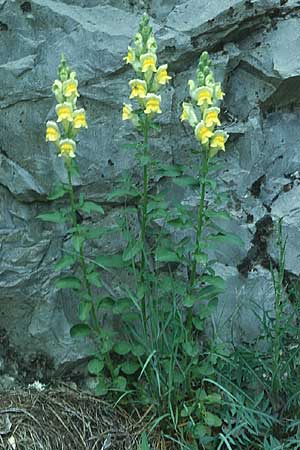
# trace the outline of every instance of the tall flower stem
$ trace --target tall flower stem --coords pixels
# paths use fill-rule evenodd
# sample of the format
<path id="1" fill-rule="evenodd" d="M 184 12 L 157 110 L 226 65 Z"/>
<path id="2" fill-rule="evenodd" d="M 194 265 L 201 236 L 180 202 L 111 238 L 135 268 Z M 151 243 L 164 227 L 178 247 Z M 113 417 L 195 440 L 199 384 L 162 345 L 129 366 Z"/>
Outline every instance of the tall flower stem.
<path id="1" fill-rule="evenodd" d="M 201 247 L 201 243 L 203 228 L 205 208 L 206 181 L 206 177 L 208 172 L 208 162 L 209 164 L 208 150 L 209 149 L 205 148 L 203 154 L 203 160 L 200 167 L 200 196 L 198 213 L 197 224 L 195 247 L 193 258 L 191 271 L 189 283 L 189 292 L 191 295 L 195 284 L 196 278 L 197 260 L 197 256 Z M 187 323 L 187 327 L 188 335 L 190 335 L 192 328 L 192 324 L 193 312 L 191 307 L 188 311 Z"/>
<path id="2" fill-rule="evenodd" d="M 92 298 L 92 289 L 88 277 L 87 267 L 85 258 L 84 253 L 84 244 L 80 240 L 79 253 L 79 258 L 80 264 L 82 271 L 85 288 L 88 295 L 88 297 L 91 302 L 91 311 L 94 331 L 96 339 L 101 333 L 101 328 L 98 321 L 96 308 Z M 77 211 L 72 181 L 71 163 L 71 159 L 65 159 L 65 165 L 68 176 L 68 182 L 70 202 L 71 207 L 72 223 L 73 228 L 77 236 L 80 236 L 80 232 L 77 221 L 76 211 Z M 109 353 L 106 353 L 105 355 L 107 366 L 109 369 L 111 375 L 113 378 L 113 365 Z"/>
<path id="3" fill-rule="evenodd" d="M 147 261 L 146 246 L 146 234 L 147 218 L 148 196 L 148 163 L 145 161 L 143 168 L 143 188 L 142 209 L 141 232 L 142 248 L 141 271 L 141 282 L 144 289 L 143 298 L 142 296 L 141 305 L 142 313 L 144 329 L 146 330 L 147 322 L 146 299 L 145 278 L 146 265 Z M 143 146 L 143 154 L 146 160 L 149 152 L 149 142 L 148 138 L 149 134 L 149 121 L 147 115 L 144 124 L 143 133 L 144 137 Z"/>

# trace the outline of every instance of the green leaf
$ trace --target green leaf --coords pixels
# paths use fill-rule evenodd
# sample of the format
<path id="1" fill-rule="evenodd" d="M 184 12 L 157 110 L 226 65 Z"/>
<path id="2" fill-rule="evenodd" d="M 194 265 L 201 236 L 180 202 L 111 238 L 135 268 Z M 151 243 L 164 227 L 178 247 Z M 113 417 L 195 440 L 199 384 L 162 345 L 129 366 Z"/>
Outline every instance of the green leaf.
<path id="1" fill-rule="evenodd" d="M 98 383 L 95 388 L 95 394 L 99 396 L 104 396 L 106 395 L 108 391 L 108 387 L 107 382 L 103 379 L 99 379 Z"/>
<path id="2" fill-rule="evenodd" d="M 143 245 L 142 241 L 141 240 L 137 240 L 133 245 L 130 243 L 123 253 L 123 261 L 127 262 L 128 261 L 132 260 L 137 254 L 141 252 Z"/>
<path id="3" fill-rule="evenodd" d="M 85 337 L 90 335 L 91 330 L 88 324 L 76 324 L 71 328 L 70 333 L 71 337 Z"/>
<path id="4" fill-rule="evenodd" d="M 200 280 L 206 282 L 215 287 L 221 290 L 224 290 L 225 288 L 225 282 L 223 278 L 219 276 L 211 275 L 203 275 Z"/>
<path id="5" fill-rule="evenodd" d="M 217 416 L 207 411 L 206 411 L 204 416 L 204 420 L 206 424 L 210 427 L 220 427 L 222 424 L 222 420 Z"/>
<path id="6" fill-rule="evenodd" d="M 161 262 L 180 262 L 180 260 L 179 256 L 175 252 L 171 250 L 166 248 L 161 247 L 156 249 L 155 256 L 156 261 Z"/>
<path id="7" fill-rule="evenodd" d="M 141 441 L 141 446 L 140 450 L 151 450 L 149 445 L 148 442 L 147 436 L 145 432 L 146 431 L 143 431 Z"/>
<path id="8" fill-rule="evenodd" d="M 67 256 L 63 256 L 60 260 L 55 263 L 54 269 L 57 271 L 63 270 L 63 269 L 71 267 L 76 261 L 76 257 L 69 255 L 65 255 Z"/>
<path id="9" fill-rule="evenodd" d="M 193 317 L 192 322 L 194 326 L 197 330 L 202 331 L 204 328 L 204 321 L 202 320 L 198 317 Z"/>
<path id="10" fill-rule="evenodd" d="M 82 321 L 87 321 L 89 318 L 90 312 L 92 308 L 92 305 L 90 301 L 83 301 L 79 303 L 78 312 L 79 319 Z"/>
<path id="11" fill-rule="evenodd" d="M 177 177 L 172 180 L 176 185 L 183 187 L 198 185 L 198 181 L 195 177 L 189 176 L 180 176 L 182 177 Z"/>
<path id="12" fill-rule="evenodd" d="M 138 362 L 132 361 L 131 362 L 130 360 L 125 362 L 121 365 L 121 369 L 125 374 L 130 375 L 134 374 L 140 367 L 140 365 Z"/>
<path id="13" fill-rule="evenodd" d="M 222 398 L 220 394 L 216 393 L 211 393 L 213 394 L 208 394 L 204 400 L 205 403 L 214 404 L 220 404 L 222 402 Z"/>
<path id="14" fill-rule="evenodd" d="M 159 175 L 166 177 L 178 177 L 183 173 L 184 169 L 184 167 L 179 165 L 175 165 L 161 164 L 159 168 Z"/>
<path id="15" fill-rule="evenodd" d="M 183 349 L 188 356 L 193 357 L 197 356 L 199 352 L 198 345 L 190 342 L 187 342 L 182 345 Z"/>
<path id="16" fill-rule="evenodd" d="M 138 344 L 132 346 L 132 350 L 131 351 L 134 356 L 139 357 L 144 355 L 145 353 L 144 347 L 142 345 Z"/>
<path id="17" fill-rule="evenodd" d="M 149 155 L 145 155 L 143 154 L 141 155 L 137 155 L 140 162 L 142 166 L 146 166 L 151 160 L 151 157 Z"/>
<path id="18" fill-rule="evenodd" d="M 208 363 L 206 362 L 201 362 L 201 364 L 193 368 L 193 373 L 194 377 L 210 376 L 214 374 L 215 372 L 214 368 Z"/>
<path id="19" fill-rule="evenodd" d="M 125 341 L 122 341 L 115 344 L 114 349 L 115 353 L 119 354 L 120 355 L 124 355 L 128 354 L 131 350 L 131 346 L 132 347 L 130 343 Z"/>
<path id="20" fill-rule="evenodd" d="M 193 431 L 193 433 L 196 439 L 203 439 L 208 433 L 207 427 L 204 424 L 198 423 L 194 426 Z"/>
<path id="21" fill-rule="evenodd" d="M 225 220 L 230 220 L 231 218 L 230 214 L 228 212 L 224 211 L 216 211 L 207 209 L 205 212 L 205 216 L 209 218 L 217 218 Z"/>
<path id="22" fill-rule="evenodd" d="M 132 302 L 130 298 L 124 297 L 125 298 L 120 298 L 116 300 L 114 305 L 112 309 L 112 312 L 115 314 L 123 314 L 126 312 L 130 311 L 130 310 L 132 307 Z"/>
<path id="23" fill-rule="evenodd" d="M 101 309 L 111 311 L 113 306 L 114 306 L 115 302 L 111 297 L 102 297 L 104 298 L 99 298 L 96 303 L 96 307 L 99 309 Z"/>
<path id="24" fill-rule="evenodd" d="M 123 187 L 125 188 L 120 188 L 116 189 L 113 191 L 108 195 L 107 194 L 107 199 L 110 201 L 118 198 L 125 197 L 136 197 L 140 196 L 140 195 L 139 191 L 135 188 Z"/>
<path id="25" fill-rule="evenodd" d="M 191 295 L 186 295 L 183 300 L 183 304 L 184 306 L 189 308 L 193 306 L 197 300 L 197 298 L 195 296 Z"/>
<path id="26" fill-rule="evenodd" d="M 94 202 L 90 201 L 85 201 L 81 207 L 80 205 L 80 209 L 84 212 L 88 213 L 97 212 L 101 214 L 105 214 L 104 213 L 103 207 L 98 204 Z"/>
<path id="27" fill-rule="evenodd" d="M 61 213 L 57 211 L 54 212 L 44 213 L 38 215 L 37 218 L 43 221 L 53 222 L 56 223 L 61 223 L 59 224 L 65 223 L 66 219 L 64 215 Z"/>
<path id="28" fill-rule="evenodd" d="M 78 290 L 81 288 L 81 280 L 76 277 L 72 276 L 65 276 L 67 277 L 62 277 L 55 282 L 55 284 L 56 288 L 61 289 L 68 288 Z"/>
<path id="29" fill-rule="evenodd" d="M 210 300 L 216 297 L 220 294 L 225 290 L 215 286 L 210 285 L 201 288 L 200 291 L 198 298 L 200 300 Z"/>
<path id="30" fill-rule="evenodd" d="M 101 279 L 100 274 L 95 271 L 93 271 L 87 274 L 87 278 L 90 284 L 91 284 L 99 288 L 102 287 L 102 283 Z"/>
<path id="31" fill-rule="evenodd" d="M 97 265 L 98 265 L 102 268 L 121 268 L 126 267 L 127 264 L 124 262 L 122 256 L 118 254 L 113 254 L 115 255 L 106 255 L 98 256 L 95 261 Z"/>
<path id="32" fill-rule="evenodd" d="M 55 200 L 63 197 L 68 191 L 68 186 L 63 184 L 58 184 L 54 189 L 54 191 L 46 198 L 49 200 Z"/>
<path id="33" fill-rule="evenodd" d="M 205 319 L 211 315 L 216 308 L 218 301 L 216 297 L 214 295 L 214 298 L 209 301 L 206 305 L 201 306 L 201 308 L 198 314 L 199 318 L 201 319 Z"/>
<path id="34" fill-rule="evenodd" d="M 224 233 L 219 233 L 217 234 L 208 236 L 208 239 L 213 242 L 216 243 L 235 245 L 239 247 L 244 247 L 244 241 L 238 236 L 236 234 L 230 233 L 222 234 Z"/>
<path id="35" fill-rule="evenodd" d="M 197 263 L 200 264 L 206 265 L 208 261 L 208 255 L 206 253 L 202 252 L 201 252 L 200 251 L 194 256 Z"/>
<path id="36" fill-rule="evenodd" d="M 95 375 L 99 375 L 102 371 L 104 367 L 104 363 L 103 361 L 98 359 L 99 358 L 95 358 L 91 360 L 90 360 L 87 367 L 90 374 Z"/>
<path id="37" fill-rule="evenodd" d="M 113 380 L 113 388 L 117 390 L 124 391 L 126 389 L 127 381 L 123 376 L 119 376 Z"/>
<path id="38" fill-rule="evenodd" d="M 84 237 L 80 235 L 76 234 L 75 233 L 72 237 L 72 241 L 73 247 L 74 248 L 76 252 L 80 252 L 81 246 L 82 245 L 84 241 Z"/>

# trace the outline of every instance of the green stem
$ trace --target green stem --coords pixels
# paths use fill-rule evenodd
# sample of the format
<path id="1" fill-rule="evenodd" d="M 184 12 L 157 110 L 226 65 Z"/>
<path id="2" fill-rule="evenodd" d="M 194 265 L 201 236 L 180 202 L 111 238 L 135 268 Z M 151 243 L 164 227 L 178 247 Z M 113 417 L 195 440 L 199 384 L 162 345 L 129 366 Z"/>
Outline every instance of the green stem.
<path id="1" fill-rule="evenodd" d="M 146 305 L 145 275 L 146 263 L 147 259 L 146 254 L 146 233 L 147 217 L 148 195 L 148 163 L 145 163 L 143 167 L 143 191 L 142 214 L 141 232 L 142 248 L 141 273 L 141 282 L 144 287 L 144 291 L 143 296 L 141 302 L 142 315 L 144 328 L 146 329 L 147 316 Z M 149 132 L 149 122 L 146 116 L 144 127 L 144 139 L 143 146 L 144 150 L 143 152 L 145 157 L 148 156 L 149 148 L 148 138 Z"/>
<path id="2" fill-rule="evenodd" d="M 82 271 L 85 287 L 89 298 L 91 302 L 92 307 L 91 311 L 93 323 L 93 329 L 97 338 L 101 333 L 101 329 L 97 317 L 97 313 L 95 305 L 92 299 L 92 290 L 91 285 L 88 279 L 87 272 L 87 267 L 84 254 L 84 246 L 83 242 L 80 242 L 79 253 L 79 259 Z M 72 183 L 71 164 L 70 160 L 65 160 L 65 166 L 67 170 L 68 176 L 69 194 L 71 207 L 72 221 L 72 225 L 74 229 L 77 236 L 80 236 L 80 230 L 78 226 L 76 212 L 77 210 L 75 200 L 74 192 Z M 109 353 L 105 354 L 107 366 L 113 378 L 113 367 L 111 359 Z"/>
<path id="3" fill-rule="evenodd" d="M 201 245 L 202 233 L 203 229 L 205 206 L 206 180 L 206 178 L 208 171 L 208 164 L 209 160 L 208 155 L 208 151 L 209 150 L 205 149 L 204 158 L 201 164 L 200 173 L 200 197 L 198 213 L 197 226 L 196 236 L 195 249 L 193 257 L 191 273 L 189 283 L 189 293 L 191 296 L 195 282 L 196 278 L 197 260 L 197 256 L 199 252 Z M 187 331 L 189 336 L 191 334 L 193 313 L 192 308 L 189 308 L 188 312 L 187 323 Z"/>

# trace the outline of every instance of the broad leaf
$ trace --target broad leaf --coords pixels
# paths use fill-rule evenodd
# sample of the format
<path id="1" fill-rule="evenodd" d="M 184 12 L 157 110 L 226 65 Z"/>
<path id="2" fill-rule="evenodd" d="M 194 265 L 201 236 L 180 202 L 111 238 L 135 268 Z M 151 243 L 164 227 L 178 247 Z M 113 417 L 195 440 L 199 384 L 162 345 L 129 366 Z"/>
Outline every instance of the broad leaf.
<path id="1" fill-rule="evenodd" d="M 125 341 L 122 341 L 115 344 L 114 349 L 115 352 L 120 355 L 124 355 L 128 354 L 131 350 L 132 347 L 130 343 Z"/>
<path id="2" fill-rule="evenodd" d="M 76 277 L 72 276 L 67 276 L 59 279 L 55 282 L 55 286 L 59 289 L 69 288 L 72 289 L 79 290 L 81 287 L 81 280 Z"/>
<path id="3" fill-rule="evenodd" d="M 137 362 L 128 360 L 121 365 L 121 369 L 125 374 L 130 375 L 134 374 L 140 367 L 140 364 Z"/>
<path id="4" fill-rule="evenodd" d="M 87 367 L 90 374 L 95 375 L 97 375 L 101 373 L 104 367 L 104 362 L 102 361 L 97 358 L 90 360 Z"/>
<path id="5" fill-rule="evenodd" d="M 68 191 L 68 186 L 63 184 L 60 184 L 56 186 L 54 190 L 47 198 L 49 200 L 55 200 L 63 197 Z"/>
<path id="6" fill-rule="evenodd" d="M 123 253 L 123 261 L 127 262 L 128 261 L 132 260 L 137 254 L 141 252 L 143 245 L 142 241 L 141 240 L 137 240 L 134 244 L 130 243 Z"/>
<path id="7" fill-rule="evenodd" d="M 156 261 L 161 262 L 180 262 L 181 259 L 179 257 L 175 252 L 171 250 L 166 248 L 161 247 L 156 249 L 155 256 Z"/>
<path id="8" fill-rule="evenodd" d="M 71 337 L 85 337 L 90 335 L 91 330 L 88 324 L 76 324 L 71 328 L 70 333 Z"/>
<path id="9" fill-rule="evenodd" d="M 90 201 L 85 201 L 81 207 L 80 205 L 80 209 L 84 212 L 88 213 L 97 212 L 101 214 L 104 214 L 104 210 L 103 210 L 102 206 L 94 202 Z"/>
<path id="10" fill-rule="evenodd" d="M 57 271 L 63 270 L 63 269 L 71 267 L 76 261 L 76 257 L 69 255 L 64 255 L 60 260 L 55 263 L 54 269 Z"/>
<path id="11" fill-rule="evenodd" d="M 92 308 L 92 305 L 90 301 L 81 301 L 79 304 L 78 311 L 78 315 L 80 320 L 83 321 L 87 321 L 89 318 L 90 312 Z"/>
<path id="12" fill-rule="evenodd" d="M 118 254 L 113 254 L 115 255 L 106 255 L 98 256 L 95 261 L 96 264 L 102 268 L 121 268 L 126 267 L 127 264 L 124 262 L 122 256 Z"/>
<path id="13" fill-rule="evenodd" d="M 195 177 L 189 176 L 180 176 L 182 177 L 177 177 L 172 180 L 175 184 L 182 187 L 193 186 L 197 185 L 199 184 L 197 179 Z"/>
<path id="14" fill-rule="evenodd" d="M 217 234 L 208 236 L 208 239 L 213 242 L 216 243 L 226 244 L 235 245 L 239 247 L 244 247 L 244 242 L 238 235 L 231 233 L 222 234 L 224 233 L 219 233 Z"/>
<path id="15" fill-rule="evenodd" d="M 60 212 L 56 211 L 55 212 L 43 213 L 38 215 L 37 218 L 44 221 L 52 222 L 57 223 L 61 223 L 59 224 L 65 223 L 66 219 L 64 215 Z"/>
<path id="16" fill-rule="evenodd" d="M 214 414 L 210 413 L 211 412 L 206 411 L 204 418 L 205 423 L 209 426 L 212 427 L 219 427 L 222 425 L 222 421 L 219 417 Z"/>

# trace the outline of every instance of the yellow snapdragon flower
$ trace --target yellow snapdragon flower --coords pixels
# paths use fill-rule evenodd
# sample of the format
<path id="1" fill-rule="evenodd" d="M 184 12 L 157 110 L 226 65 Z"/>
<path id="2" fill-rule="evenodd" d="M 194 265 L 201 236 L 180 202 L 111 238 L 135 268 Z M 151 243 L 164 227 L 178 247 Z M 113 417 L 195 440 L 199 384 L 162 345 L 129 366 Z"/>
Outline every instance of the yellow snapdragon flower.
<path id="1" fill-rule="evenodd" d="M 147 93 L 147 83 L 143 80 L 138 79 L 134 79 L 129 82 L 129 86 L 130 86 L 132 90 L 129 98 L 131 99 L 135 97 L 141 98 L 145 98 Z"/>
<path id="2" fill-rule="evenodd" d="M 194 127 L 198 122 L 198 120 L 192 104 L 185 102 L 184 101 L 182 105 L 183 109 L 182 111 L 181 118 L 180 116 L 181 121 L 188 121 L 191 126 Z"/>
<path id="3" fill-rule="evenodd" d="M 203 121 L 202 121 L 200 122 L 199 122 L 195 129 L 195 134 L 196 138 L 200 141 L 201 144 L 207 144 L 209 141 L 209 137 L 210 139 L 212 135 L 213 137 L 213 132 L 208 128 L 205 125 Z"/>
<path id="4" fill-rule="evenodd" d="M 210 142 L 210 147 L 214 149 L 219 149 L 225 151 L 225 144 L 228 138 L 228 134 L 225 131 L 221 130 L 216 130 L 213 134 L 212 138 Z"/>
<path id="5" fill-rule="evenodd" d="M 62 87 L 64 96 L 68 98 L 73 96 L 75 97 L 79 97 L 79 94 L 77 89 L 78 87 L 78 81 L 75 79 L 70 79 L 63 82 L 63 86 Z"/>
<path id="6" fill-rule="evenodd" d="M 149 93 L 146 97 L 146 108 L 144 111 L 145 114 L 156 113 L 160 113 L 162 112 L 160 108 L 161 97 L 162 96 Z"/>
<path id="7" fill-rule="evenodd" d="M 218 116 L 220 112 L 220 109 L 216 107 L 211 107 L 206 110 L 204 114 L 204 118 L 205 126 L 208 127 L 212 127 L 216 125 L 221 125 L 221 123 Z"/>
<path id="8" fill-rule="evenodd" d="M 74 140 L 70 139 L 64 139 L 59 142 L 59 148 L 60 152 L 59 156 L 61 157 L 61 156 L 65 157 L 74 158 L 75 156 L 76 144 Z"/>
<path id="9" fill-rule="evenodd" d="M 56 107 L 56 111 L 58 118 L 57 122 L 61 122 L 64 120 L 71 122 L 73 121 L 73 113 L 72 106 L 70 103 L 64 102 L 65 103 L 57 104 Z"/>
<path id="10" fill-rule="evenodd" d="M 214 98 L 217 100 L 223 100 L 223 98 L 225 94 L 222 90 L 221 85 L 221 83 L 215 83 L 214 90 Z"/>
<path id="11" fill-rule="evenodd" d="M 210 105 L 214 102 L 212 102 L 212 98 L 213 92 L 211 88 L 207 86 L 202 86 L 204 87 L 200 87 L 195 90 L 194 94 L 196 98 L 198 106 L 206 105 Z"/>
<path id="12" fill-rule="evenodd" d="M 73 126 L 75 129 L 84 128 L 88 128 L 86 120 L 85 110 L 82 107 L 81 109 L 75 110 L 73 113 Z"/>
<path id="13" fill-rule="evenodd" d="M 133 110 L 131 105 L 129 104 L 125 104 L 124 102 L 122 113 L 122 120 L 128 120 L 132 119 L 133 114 Z"/>
<path id="14" fill-rule="evenodd" d="M 135 52 L 133 48 L 129 46 L 128 48 L 128 52 L 126 56 L 123 58 L 126 62 L 128 64 L 133 64 L 135 60 Z"/>
<path id="15" fill-rule="evenodd" d="M 156 82 L 159 84 L 164 85 L 169 82 L 172 78 L 172 77 L 168 75 L 167 70 L 168 65 L 166 64 L 159 66 L 159 68 L 157 70 L 155 77 Z"/>
<path id="16" fill-rule="evenodd" d="M 52 121 L 48 121 L 46 125 L 46 141 L 49 142 L 57 142 L 60 138 L 60 131 L 58 126 L 56 122 Z"/>
<path id="17" fill-rule="evenodd" d="M 146 72 L 155 72 L 157 71 L 156 66 L 157 58 L 155 53 L 150 52 L 148 53 L 142 54 L 140 57 L 141 66 L 141 70 L 143 73 Z"/>

